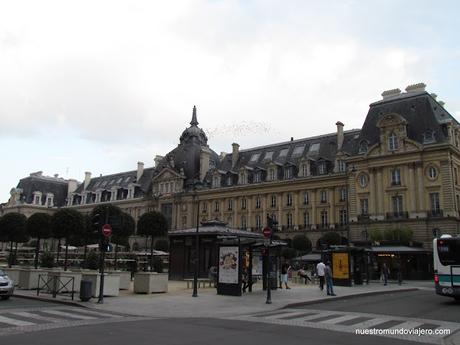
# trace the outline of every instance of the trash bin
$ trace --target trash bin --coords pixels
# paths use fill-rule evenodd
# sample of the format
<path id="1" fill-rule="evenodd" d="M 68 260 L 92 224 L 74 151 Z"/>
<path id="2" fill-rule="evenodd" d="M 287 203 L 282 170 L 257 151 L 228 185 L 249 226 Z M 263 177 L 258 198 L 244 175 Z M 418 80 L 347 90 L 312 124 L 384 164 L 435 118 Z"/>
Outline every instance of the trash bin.
<path id="1" fill-rule="evenodd" d="M 84 302 L 88 301 L 91 299 L 92 295 L 92 281 L 88 280 L 81 280 L 80 287 L 80 300 Z"/>

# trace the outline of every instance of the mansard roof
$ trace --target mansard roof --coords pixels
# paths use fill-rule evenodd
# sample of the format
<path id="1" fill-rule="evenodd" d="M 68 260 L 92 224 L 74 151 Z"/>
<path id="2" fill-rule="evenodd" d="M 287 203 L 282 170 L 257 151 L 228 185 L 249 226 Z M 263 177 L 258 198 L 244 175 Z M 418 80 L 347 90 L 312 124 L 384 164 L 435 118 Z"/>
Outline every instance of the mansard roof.
<path id="1" fill-rule="evenodd" d="M 337 133 L 323 135 L 263 146 L 242 150 L 239 151 L 237 164 L 232 168 L 232 154 L 226 154 L 222 161 L 218 164 L 218 169 L 223 171 L 236 170 L 246 167 L 250 167 L 256 169 L 262 169 L 266 170 L 268 166 L 275 164 L 279 166 L 292 165 L 299 165 L 300 161 L 307 159 L 315 161 L 322 159 L 334 161 L 337 153 Z M 342 147 L 342 152 L 350 154 L 356 140 L 360 132 L 359 128 L 344 132 L 344 141 Z"/>
<path id="2" fill-rule="evenodd" d="M 149 190 L 152 179 L 156 172 L 155 168 L 147 168 L 143 170 L 143 173 L 139 181 L 136 180 L 137 174 L 137 170 L 96 177 L 91 179 L 85 191 L 83 182 L 79 186 L 75 192 L 81 194 L 82 192 L 87 191 L 95 193 L 96 191 L 101 189 L 105 190 L 109 190 L 113 187 L 123 188 L 127 189 L 129 185 L 134 184 L 138 185 L 143 192 L 147 192 Z"/>
<path id="3" fill-rule="evenodd" d="M 66 200 L 67 196 L 68 185 L 68 181 L 62 178 L 45 176 L 41 175 L 41 173 L 36 173 L 31 175 L 20 180 L 17 186 L 18 189 L 22 189 L 21 197 L 21 201 L 29 204 L 33 202 L 34 192 L 41 192 L 43 196 L 49 193 L 54 195 L 53 202 L 54 206 L 60 207 L 65 205 Z"/>
<path id="4" fill-rule="evenodd" d="M 451 122 L 458 124 L 454 117 L 445 110 L 443 106 L 434 99 L 431 95 L 424 91 L 402 93 L 370 104 L 370 108 L 362 128 L 360 136 L 353 150 L 354 154 L 358 154 L 360 141 L 367 140 L 369 147 L 379 142 L 380 138 L 380 130 L 377 126 L 378 121 L 384 116 L 391 113 L 395 113 L 401 116 L 407 123 L 407 137 L 423 145 L 424 135 L 428 130 L 434 131 L 434 139 L 433 143 L 442 143 L 447 141 L 447 133 L 443 128 L 444 123 Z"/>

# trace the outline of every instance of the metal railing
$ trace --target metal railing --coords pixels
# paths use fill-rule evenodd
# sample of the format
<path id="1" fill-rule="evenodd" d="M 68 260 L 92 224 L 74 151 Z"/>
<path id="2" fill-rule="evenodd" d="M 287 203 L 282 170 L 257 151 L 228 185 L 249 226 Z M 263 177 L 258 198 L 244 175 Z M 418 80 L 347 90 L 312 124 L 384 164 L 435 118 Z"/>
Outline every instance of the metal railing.
<path id="1" fill-rule="evenodd" d="M 74 300 L 75 286 L 75 278 L 71 276 L 66 276 L 54 275 L 48 276 L 48 274 L 44 275 L 45 274 L 39 274 L 37 292 L 37 297 L 41 293 L 39 292 L 52 294 L 54 299 L 59 294 L 66 294 L 71 293 L 71 299 Z M 71 287 L 71 290 L 68 289 Z"/>

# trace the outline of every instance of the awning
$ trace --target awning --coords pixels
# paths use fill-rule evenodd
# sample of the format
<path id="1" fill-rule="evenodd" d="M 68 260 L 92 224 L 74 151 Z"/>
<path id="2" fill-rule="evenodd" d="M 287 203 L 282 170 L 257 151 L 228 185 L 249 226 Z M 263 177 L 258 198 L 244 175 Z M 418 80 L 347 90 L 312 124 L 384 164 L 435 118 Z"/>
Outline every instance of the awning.
<path id="1" fill-rule="evenodd" d="M 319 253 L 312 253 L 308 254 L 294 258 L 293 261 L 298 261 L 313 262 L 317 262 L 321 261 L 321 254 Z"/>
<path id="2" fill-rule="evenodd" d="M 418 247 L 400 246 L 375 246 L 371 248 L 371 252 L 376 253 L 382 253 L 397 254 L 401 253 L 414 254 L 420 253 L 418 254 L 427 254 L 432 252 L 423 248 Z"/>

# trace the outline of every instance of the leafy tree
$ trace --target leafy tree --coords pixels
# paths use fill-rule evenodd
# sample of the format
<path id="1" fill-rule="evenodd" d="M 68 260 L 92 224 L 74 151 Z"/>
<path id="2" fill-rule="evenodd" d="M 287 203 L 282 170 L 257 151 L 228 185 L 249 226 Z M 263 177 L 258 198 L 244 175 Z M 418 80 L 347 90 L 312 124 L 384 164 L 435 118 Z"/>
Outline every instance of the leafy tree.
<path id="1" fill-rule="evenodd" d="M 284 247 L 281 252 L 281 256 L 288 260 L 294 258 L 296 255 L 296 250 L 292 248 L 288 247 Z"/>
<path id="2" fill-rule="evenodd" d="M 115 248 L 114 267 L 115 271 L 118 267 L 117 263 L 118 255 L 118 246 L 121 245 L 127 246 L 129 237 L 134 234 L 135 228 L 135 222 L 132 216 L 124 212 L 120 212 L 121 220 L 121 226 L 115 227 L 113 233 L 112 240 L 115 244 Z"/>
<path id="3" fill-rule="evenodd" d="M 386 241 L 388 241 L 401 244 L 410 242 L 412 240 L 413 232 L 409 227 L 404 227 L 399 229 L 397 228 L 387 229 L 383 232 L 383 236 Z"/>
<path id="4" fill-rule="evenodd" d="M 42 268 L 43 267 L 50 268 L 54 267 L 54 260 L 55 258 L 53 253 L 44 251 L 46 252 L 43 252 L 40 258 Z"/>
<path id="5" fill-rule="evenodd" d="M 27 220 L 26 226 L 28 234 L 32 237 L 36 239 L 35 247 L 36 247 L 35 251 L 34 266 L 36 270 L 38 266 L 40 247 L 40 240 L 50 238 L 52 234 L 51 227 L 51 217 L 49 214 L 38 212 L 30 216 Z"/>
<path id="6" fill-rule="evenodd" d="M 329 231 L 322 236 L 319 241 L 321 246 L 323 245 L 327 245 L 329 248 L 329 246 L 338 245 L 342 244 L 342 240 L 340 234 L 336 232 L 330 231 Z"/>
<path id="7" fill-rule="evenodd" d="M 291 245 L 295 250 L 303 254 L 309 253 L 311 251 L 312 247 L 312 243 L 309 238 L 304 235 L 300 234 L 298 234 L 293 237 Z"/>
<path id="8" fill-rule="evenodd" d="M 29 238 L 26 227 L 27 218 L 23 214 L 17 213 L 7 213 L 0 218 L 0 233 L 1 238 L 10 243 L 10 247 L 8 263 L 9 267 L 10 267 L 15 263 L 17 254 L 17 244 L 27 242 Z M 13 251 L 13 243 L 16 243 L 14 254 Z"/>
<path id="9" fill-rule="evenodd" d="M 383 240 L 383 235 L 382 231 L 378 230 L 372 230 L 370 233 L 370 239 L 374 242 L 381 242 L 379 241 Z"/>
<path id="10" fill-rule="evenodd" d="M 165 239 L 160 239 L 156 241 L 154 247 L 155 250 L 167 252 L 169 251 L 169 241 Z"/>
<path id="11" fill-rule="evenodd" d="M 59 260 L 60 244 L 60 240 L 64 237 L 66 246 L 65 253 L 64 266 L 64 270 L 67 270 L 68 248 L 70 241 L 74 238 L 81 236 L 84 232 L 85 225 L 83 215 L 79 212 L 73 209 L 61 209 L 52 216 L 52 229 L 53 237 L 59 239 L 58 248 L 58 256 L 57 260 Z"/>
<path id="12" fill-rule="evenodd" d="M 153 258 L 154 242 L 154 238 L 157 237 L 166 236 L 168 228 L 167 221 L 164 215 L 156 211 L 152 211 L 143 214 L 139 219 L 137 226 L 138 234 L 147 238 L 149 237 L 151 238 L 150 249 L 150 263 L 151 271 L 153 268 Z"/>

